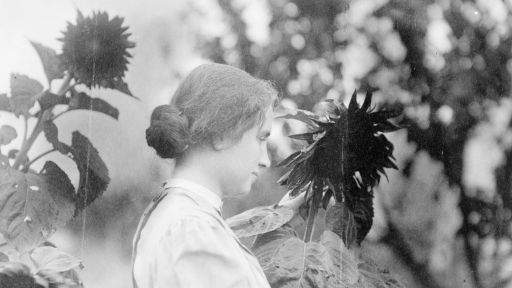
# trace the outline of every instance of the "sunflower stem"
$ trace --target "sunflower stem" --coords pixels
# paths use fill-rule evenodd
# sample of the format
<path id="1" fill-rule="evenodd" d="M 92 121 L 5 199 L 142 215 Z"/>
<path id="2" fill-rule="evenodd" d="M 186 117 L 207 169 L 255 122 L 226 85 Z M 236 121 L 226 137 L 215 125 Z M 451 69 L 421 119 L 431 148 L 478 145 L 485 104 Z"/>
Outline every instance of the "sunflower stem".
<path id="1" fill-rule="evenodd" d="M 23 141 L 20 151 L 17 154 L 13 166 L 14 169 L 18 169 L 21 165 L 22 160 L 26 158 L 28 152 L 39 135 L 43 130 L 45 120 L 46 121 L 50 118 L 44 115 L 46 115 L 52 111 L 53 107 L 40 112 L 39 116 L 35 126 L 31 133 L 30 137 L 25 141 Z M 62 84 L 57 93 L 58 97 L 64 95 L 70 86 L 70 82 L 72 79 L 71 73 L 67 73 L 64 79 Z M 27 166 L 22 169 L 24 170 L 28 170 L 28 166 L 35 161 L 31 161 Z M 25 135 L 24 140 L 26 139 L 27 129 L 25 129 Z"/>
<path id="2" fill-rule="evenodd" d="M 22 146 L 26 143 L 28 135 L 28 118 L 23 115 L 24 123 L 24 133 L 22 142 Z"/>
<path id="3" fill-rule="evenodd" d="M 58 97 L 59 96 L 63 96 L 68 90 L 71 86 L 70 87 L 70 83 L 72 79 L 71 73 L 68 72 L 64 78 L 63 82 L 61 86 L 57 92 Z"/>
<path id="4" fill-rule="evenodd" d="M 73 110 L 65 110 L 61 112 L 52 117 L 52 121 L 55 121 L 56 119 L 64 114 L 69 112 Z"/>
<path id="5" fill-rule="evenodd" d="M 37 138 L 39 134 L 43 131 L 43 120 L 42 122 L 43 117 L 43 113 L 41 113 L 33 130 L 30 136 L 27 141 L 23 144 L 19 152 L 17 153 L 15 161 L 13 165 L 13 169 L 17 169 L 21 166 L 21 161 L 26 158 L 28 151 L 31 147 Z"/>
<path id="6" fill-rule="evenodd" d="M 313 183 L 311 192 L 313 193 L 309 207 L 308 216 L 305 234 L 304 238 L 304 242 L 306 243 L 310 242 L 314 231 L 314 225 L 319 206 L 322 198 L 323 186 L 323 181 L 318 180 Z"/>
<path id="7" fill-rule="evenodd" d="M 311 241 L 311 239 L 313 232 L 314 226 L 314 222 L 316 217 L 317 209 L 315 209 L 313 205 L 310 205 L 308 215 L 307 224 L 304 238 L 304 242 L 307 243 Z"/>
<path id="8" fill-rule="evenodd" d="M 27 172 L 30 166 L 35 162 L 45 156 L 53 152 L 57 151 L 57 149 L 53 148 L 39 155 L 28 163 L 23 169 L 23 172 Z"/>

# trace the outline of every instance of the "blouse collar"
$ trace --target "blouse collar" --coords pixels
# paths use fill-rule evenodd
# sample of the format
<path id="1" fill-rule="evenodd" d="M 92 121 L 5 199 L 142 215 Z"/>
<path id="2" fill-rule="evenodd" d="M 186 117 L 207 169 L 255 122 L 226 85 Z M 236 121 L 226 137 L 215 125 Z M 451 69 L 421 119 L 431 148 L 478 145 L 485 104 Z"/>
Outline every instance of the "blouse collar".
<path id="1" fill-rule="evenodd" d="M 186 191 L 187 194 L 193 198 L 197 199 L 198 198 L 205 201 L 220 213 L 221 211 L 223 202 L 219 195 L 204 186 L 197 183 L 193 181 L 182 178 L 170 178 L 163 183 L 164 189 L 171 188 L 181 188 Z"/>

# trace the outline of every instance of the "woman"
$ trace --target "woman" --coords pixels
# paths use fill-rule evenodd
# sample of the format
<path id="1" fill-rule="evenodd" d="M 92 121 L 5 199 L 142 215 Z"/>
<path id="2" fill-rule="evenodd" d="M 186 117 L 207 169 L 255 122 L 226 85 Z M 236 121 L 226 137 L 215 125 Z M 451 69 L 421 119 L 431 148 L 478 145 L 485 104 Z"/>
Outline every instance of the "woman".
<path id="1" fill-rule="evenodd" d="M 142 218 L 134 240 L 133 267 L 134 288 L 164 287 L 270 287 L 262 269 L 254 255 L 236 237 L 221 216 L 222 199 L 246 195 L 262 170 L 270 165 L 266 142 L 271 130 L 274 106 L 277 101 L 277 93 L 268 82 L 257 79 L 236 68 L 219 64 L 206 64 L 194 69 L 183 81 L 173 97 L 171 104 L 157 107 L 152 113 L 150 126 L 146 132 L 147 144 L 154 148 L 160 157 L 177 159 L 172 178 L 164 183 L 162 193 L 156 197 Z M 303 199 L 283 202 L 296 211 Z"/>

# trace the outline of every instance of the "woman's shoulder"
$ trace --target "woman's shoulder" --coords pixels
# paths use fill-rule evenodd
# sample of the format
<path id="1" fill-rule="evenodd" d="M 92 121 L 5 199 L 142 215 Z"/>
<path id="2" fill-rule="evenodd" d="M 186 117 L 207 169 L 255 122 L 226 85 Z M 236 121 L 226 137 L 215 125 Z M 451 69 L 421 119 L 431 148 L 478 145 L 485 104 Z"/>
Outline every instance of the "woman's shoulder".
<path id="1" fill-rule="evenodd" d="M 205 248 L 206 242 L 222 242 L 224 246 L 228 244 L 226 240 L 231 239 L 229 232 L 226 227 L 219 219 L 207 212 L 197 209 L 179 209 L 169 221 L 163 230 L 161 236 L 160 241 L 177 244 L 178 243 L 187 243 L 190 245 Z"/>
<path id="2" fill-rule="evenodd" d="M 144 223 L 140 228 L 142 242 L 148 241 L 154 243 L 160 241 L 165 238 L 188 234 L 201 231 L 205 232 L 210 231 L 218 230 L 222 228 L 222 224 L 216 218 L 191 200 L 177 193 L 167 193 L 160 201 L 151 203 L 150 206 L 155 205 L 154 209 L 148 209 L 152 212 L 145 214 L 139 222 Z M 143 219 L 147 217 L 146 221 Z"/>
<path id="3" fill-rule="evenodd" d="M 192 198 L 188 197 L 185 190 L 180 188 L 169 188 L 166 196 L 162 203 L 163 217 L 168 220 L 169 225 L 174 225 L 180 222 L 188 222 L 191 224 L 200 224 L 218 226 L 222 224 L 221 221 L 223 221 L 218 212 L 197 202 Z"/>

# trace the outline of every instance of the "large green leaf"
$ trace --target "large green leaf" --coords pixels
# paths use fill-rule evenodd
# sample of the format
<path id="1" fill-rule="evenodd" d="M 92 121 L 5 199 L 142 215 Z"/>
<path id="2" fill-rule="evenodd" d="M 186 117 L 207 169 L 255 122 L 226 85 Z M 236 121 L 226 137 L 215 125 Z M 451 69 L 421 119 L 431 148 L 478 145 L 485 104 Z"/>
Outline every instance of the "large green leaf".
<path id="1" fill-rule="evenodd" d="M 51 161 L 46 161 L 40 173 L 44 180 L 51 195 L 59 209 L 59 216 L 57 219 L 57 225 L 60 226 L 64 225 L 72 216 L 76 206 L 70 204 L 73 203 L 75 189 L 66 173 L 55 163 Z"/>
<path id="2" fill-rule="evenodd" d="M 53 247 L 44 246 L 36 248 L 28 255 L 22 259 L 14 257 L 10 259 L 4 254 L 0 252 L 0 287 L 30 287 L 34 288 L 39 287 L 55 287 L 78 288 L 83 287 L 77 273 L 77 267 L 82 268 L 80 261 L 74 257 L 63 252 Z"/>
<path id="3" fill-rule="evenodd" d="M 52 270 L 47 269 L 43 269 L 38 271 L 35 275 L 37 280 L 39 278 L 45 279 L 42 282 L 49 286 L 46 287 L 52 287 L 79 288 L 83 288 L 83 287 L 76 271 L 77 270 L 71 270 L 64 272 L 59 272 Z"/>
<path id="4" fill-rule="evenodd" d="M 328 209 L 326 215 L 326 227 L 342 238 L 346 246 L 350 248 L 354 244 L 359 245 L 369 232 L 373 222 L 373 207 L 372 198 L 363 198 L 352 202 L 352 207 L 349 207 L 345 202 L 341 203 L 337 203 Z"/>
<path id="5" fill-rule="evenodd" d="M 51 121 L 44 122 L 44 132 L 47 139 L 58 151 L 72 159 L 76 163 L 80 176 L 79 185 L 76 192 L 73 197 L 76 207 L 75 214 L 86 207 L 101 195 L 106 189 L 110 181 L 108 169 L 89 139 L 77 131 L 72 132 L 72 145 L 70 146 L 58 140 L 58 127 Z"/>
<path id="6" fill-rule="evenodd" d="M 352 244 L 357 242 L 357 226 L 354 215 L 345 205 L 344 203 L 337 203 L 327 209 L 326 216 L 326 227 L 333 232 L 340 236 L 343 241 L 347 247 L 350 247 Z"/>
<path id="7" fill-rule="evenodd" d="M 80 175 L 79 187 L 75 196 L 75 200 L 77 211 L 81 210 L 86 207 L 102 194 L 106 189 L 110 181 L 107 167 L 92 144 L 89 139 L 77 131 L 72 132 L 72 143 L 71 148 L 73 159 L 77 165 Z"/>
<path id="8" fill-rule="evenodd" d="M 114 119 L 118 119 L 119 113 L 118 109 L 111 105 L 107 102 L 101 99 L 97 98 L 93 98 L 83 92 L 74 93 L 69 102 L 69 109 L 74 110 L 81 109 L 90 110 L 102 113 L 114 118 Z"/>
<path id="9" fill-rule="evenodd" d="M 2 125 L 0 128 L 0 146 L 2 145 L 6 145 L 8 144 L 17 137 L 17 133 L 14 127 L 13 127 L 9 125 Z"/>
<path id="10" fill-rule="evenodd" d="M 11 74 L 10 79 L 11 94 L 10 101 L 11 109 L 15 114 L 16 116 L 23 115 L 28 118 L 30 116 L 29 111 L 34 105 L 37 97 L 39 93 L 43 91 L 43 86 L 36 80 L 32 79 L 25 75 L 17 74 Z"/>
<path id="11" fill-rule="evenodd" d="M 255 255 L 260 259 L 261 255 L 266 255 L 267 259 L 261 259 L 262 266 L 267 277 L 272 287 L 288 288 L 307 287 L 356 287 L 351 285 L 355 285 L 359 278 L 357 274 L 357 263 L 344 247 L 340 240 L 334 233 L 327 231 L 322 236 L 320 242 L 311 242 L 305 243 L 300 239 L 296 237 L 290 237 L 283 242 L 274 240 L 260 246 L 254 250 Z M 345 259 L 344 265 L 342 265 L 341 259 Z M 268 255 L 272 256 L 268 260 Z"/>
<path id="12" fill-rule="evenodd" d="M 50 270 L 58 272 L 63 272 L 78 268 L 81 266 L 81 261 L 75 257 L 68 254 L 56 248 L 49 246 L 43 246 L 35 249 L 30 253 L 30 257 L 33 262 L 38 270 Z"/>
<path id="13" fill-rule="evenodd" d="M 31 41 L 31 43 L 37 52 L 42 62 L 44 71 L 47 77 L 49 84 L 52 80 L 62 78 L 64 75 L 65 68 L 62 64 L 56 52 L 52 49 L 36 42 Z"/>
<path id="14" fill-rule="evenodd" d="M 258 207 L 251 209 L 227 219 L 227 222 L 231 228 L 238 237 L 248 237 L 272 231 L 289 222 L 294 217 L 294 211 L 288 207 L 280 206 L 276 207 L 272 206 L 266 207 Z"/>
<path id="15" fill-rule="evenodd" d="M 252 250 L 257 257 L 259 262 L 262 267 L 266 266 L 271 261 L 274 254 L 275 250 L 283 244 L 287 240 L 298 235 L 296 232 L 291 226 L 286 225 L 267 233 L 259 235 L 256 237 L 252 247 Z"/>
<path id="16" fill-rule="evenodd" d="M 363 260 L 353 251 L 346 248 L 341 239 L 334 233 L 326 230 L 322 235 L 319 242 L 311 242 L 305 243 L 298 238 L 284 234 L 277 230 L 260 236 L 253 250 L 261 264 L 271 286 L 277 288 L 307 288 L 339 287 L 362 288 L 372 287 L 377 288 L 393 288 L 404 287 L 399 281 L 386 271 L 381 270 L 378 266 L 371 262 Z"/>
<path id="17" fill-rule="evenodd" d="M 73 194 L 72 186 L 66 174 L 55 164 L 47 161 L 40 175 L 32 173 L 23 173 L 8 167 L 0 167 L 0 231 L 6 240 L 20 252 L 28 251 L 38 246 L 60 226 L 66 223 L 72 216 L 74 205 L 68 196 Z"/>

